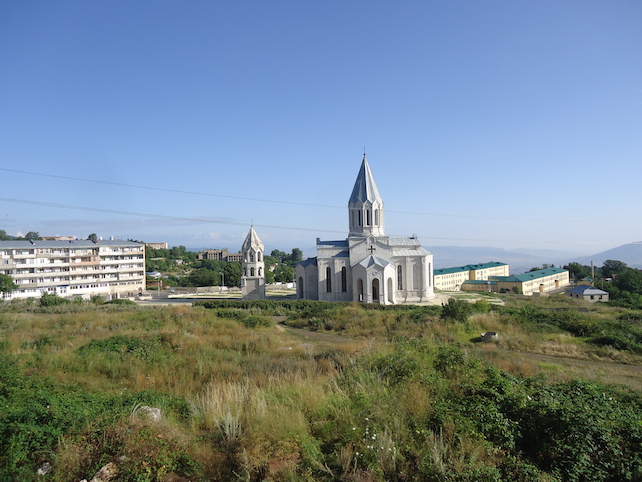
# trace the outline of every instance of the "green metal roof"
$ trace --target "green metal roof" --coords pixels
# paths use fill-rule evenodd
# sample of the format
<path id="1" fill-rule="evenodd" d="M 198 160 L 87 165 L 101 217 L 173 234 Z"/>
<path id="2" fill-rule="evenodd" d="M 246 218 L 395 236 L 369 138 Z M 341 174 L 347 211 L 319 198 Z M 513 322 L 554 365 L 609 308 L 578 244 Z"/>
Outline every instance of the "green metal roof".
<path id="1" fill-rule="evenodd" d="M 507 263 L 495 262 L 487 262 L 489 263 L 472 264 L 456 267 L 437 269 L 433 270 L 435 275 L 455 273 L 465 271 L 477 270 L 484 269 L 501 266 L 505 266 Z"/>
<path id="2" fill-rule="evenodd" d="M 547 277 L 553 275 L 562 273 L 568 271 L 560 268 L 546 268 L 548 269 L 539 270 L 526 273 L 518 275 L 514 275 L 505 277 L 499 276 L 493 276 L 492 279 L 500 281 L 517 282 L 524 282 Z"/>

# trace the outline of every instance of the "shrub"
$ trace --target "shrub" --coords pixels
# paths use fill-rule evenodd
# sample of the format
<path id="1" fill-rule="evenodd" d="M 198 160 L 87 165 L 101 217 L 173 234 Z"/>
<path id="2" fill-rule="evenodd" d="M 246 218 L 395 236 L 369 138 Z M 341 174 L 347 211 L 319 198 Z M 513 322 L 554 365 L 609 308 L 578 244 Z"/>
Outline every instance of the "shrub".
<path id="1" fill-rule="evenodd" d="M 449 320 L 463 323 L 467 321 L 468 317 L 472 312 L 472 306 L 466 301 L 453 298 L 449 298 L 447 304 L 442 307 L 441 318 L 443 320 Z"/>
<path id="2" fill-rule="evenodd" d="M 57 306 L 70 303 L 70 301 L 64 298 L 59 297 L 56 293 L 51 294 L 47 293 L 43 293 L 39 300 L 39 305 L 42 307 L 46 307 Z"/>
<path id="3" fill-rule="evenodd" d="M 136 303 L 134 301 L 124 298 L 117 298 L 119 299 L 114 299 L 106 302 L 103 304 L 112 305 L 134 305 L 135 307 Z"/>

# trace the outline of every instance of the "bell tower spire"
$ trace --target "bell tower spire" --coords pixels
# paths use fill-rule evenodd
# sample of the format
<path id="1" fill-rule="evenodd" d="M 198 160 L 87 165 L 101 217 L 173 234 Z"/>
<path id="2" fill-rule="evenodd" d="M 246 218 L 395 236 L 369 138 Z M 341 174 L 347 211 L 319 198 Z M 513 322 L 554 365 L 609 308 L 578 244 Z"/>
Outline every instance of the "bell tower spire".
<path id="1" fill-rule="evenodd" d="M 364 151 L 363 161 L 348 204 L 349 212 L 349 236 L 370 236 L 368 235 L 380 236 L 384 236 L 384 205 L 383 200 L 379 192 Z"/>

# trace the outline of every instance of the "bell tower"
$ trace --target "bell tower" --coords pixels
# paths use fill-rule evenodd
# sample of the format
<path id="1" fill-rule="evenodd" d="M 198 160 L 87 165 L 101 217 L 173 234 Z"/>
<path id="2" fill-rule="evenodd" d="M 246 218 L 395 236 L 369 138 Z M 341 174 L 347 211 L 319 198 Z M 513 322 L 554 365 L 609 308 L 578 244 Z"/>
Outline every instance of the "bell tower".
<path id="1" fill-rule="evenodd" d="M 264 246 L 253 227 L 251 227 L 242 247 L 242 274 L 241 281 L 242 295 L 243 299 L 261 299 L 265 298 L 265 276 L 264 253 Z"/>
<path id="2" fill-rule="evenodd" d="M 349 212 L 349 236 L 367 237 L 371 235 L 376 236 L 384 236 L 384 205 L 383 200 L 379 192 L 364 152 L 362 164 L 358 175 L 348 204 Z"/>

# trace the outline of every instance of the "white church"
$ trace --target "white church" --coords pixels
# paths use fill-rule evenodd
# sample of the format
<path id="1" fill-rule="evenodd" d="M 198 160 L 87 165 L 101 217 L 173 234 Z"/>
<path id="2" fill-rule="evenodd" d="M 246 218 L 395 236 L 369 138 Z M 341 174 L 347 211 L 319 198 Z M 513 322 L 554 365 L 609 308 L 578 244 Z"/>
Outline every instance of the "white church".
<path id="1" fill-rule="evenodd" d="M 386 236 L 384 230 L 384 204 L 365 155 L 348 204 L 349 232 L 347 240 L 323 241 L 317 238 L 317 257 L 303 261 L 296 266 L 297 286 L 297 298 L 301 299 L 388 304 L 409 304 L 427 301 L 434 298 L 433 275 L 433 255 L 422 247 L 416 236 L 399 238 Z"/>

